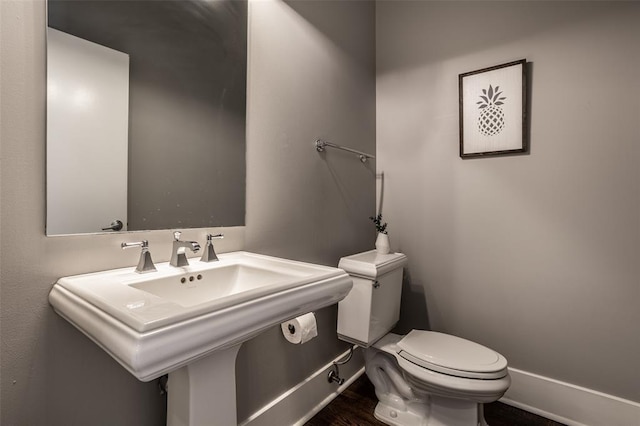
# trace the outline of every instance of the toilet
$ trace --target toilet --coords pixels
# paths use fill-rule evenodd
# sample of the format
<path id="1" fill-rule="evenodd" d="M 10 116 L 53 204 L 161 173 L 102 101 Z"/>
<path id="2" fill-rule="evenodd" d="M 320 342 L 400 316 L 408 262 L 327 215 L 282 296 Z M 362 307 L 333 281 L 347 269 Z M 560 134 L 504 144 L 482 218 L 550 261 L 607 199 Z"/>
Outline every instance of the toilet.
<path id="1" fill-rule="evenodd" d="M 400 426 L 487 426 L 483 413 L 483 404 L 498 400 L 510 386 L 510 378 L 507 369 L 507 360 L 500 354 L 479 344 L 454 336 L 431 331 L 413 330 L 404 336 L 389 332 L 399 320 L 403 267 L 407 262 L 406 256 L 400 253 L 380 254 L 374 250 L 342 258 L 338 266 L 352 276 L 353 287 L 349 294 L 339 303 L 337 329 L 339 339 L 364 347 L 365 371 L 375 388 L 376 395 L 379 401 L 375 409 L 375 417 L 386 424 Z"/>

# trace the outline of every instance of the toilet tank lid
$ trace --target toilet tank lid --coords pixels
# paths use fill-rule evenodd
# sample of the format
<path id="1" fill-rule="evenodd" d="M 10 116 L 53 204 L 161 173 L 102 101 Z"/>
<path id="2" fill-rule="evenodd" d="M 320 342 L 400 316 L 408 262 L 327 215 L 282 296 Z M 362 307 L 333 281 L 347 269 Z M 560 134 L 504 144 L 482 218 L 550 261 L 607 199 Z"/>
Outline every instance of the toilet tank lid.
<path id="1" fill-rule="evenodd" d="M 356 254 L 341 258 L 338 267 L 344 270 L 349 274 L 359 276 L 370 279 L 375 279 L 398 268 L 402 268 L 407 262 L 407 257 L 401 253 L 380 254 L 375 250 L 365 252 Z"/>

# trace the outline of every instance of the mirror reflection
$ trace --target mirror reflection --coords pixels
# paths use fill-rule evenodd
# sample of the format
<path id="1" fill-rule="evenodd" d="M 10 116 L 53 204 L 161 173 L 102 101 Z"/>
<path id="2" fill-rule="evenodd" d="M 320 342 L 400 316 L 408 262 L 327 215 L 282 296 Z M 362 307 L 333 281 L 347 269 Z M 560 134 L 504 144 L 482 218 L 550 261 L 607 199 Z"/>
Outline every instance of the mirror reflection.
<path id="1" fill-rule="evenodd" d="M 246 116 L 247 6 L 246 1 L 228 0 L 48 0 L 47 79 L 47 235 L 116 231 L 121 221 L 121 230 L 142 230 L 245 225 L 245 138 Z"/>

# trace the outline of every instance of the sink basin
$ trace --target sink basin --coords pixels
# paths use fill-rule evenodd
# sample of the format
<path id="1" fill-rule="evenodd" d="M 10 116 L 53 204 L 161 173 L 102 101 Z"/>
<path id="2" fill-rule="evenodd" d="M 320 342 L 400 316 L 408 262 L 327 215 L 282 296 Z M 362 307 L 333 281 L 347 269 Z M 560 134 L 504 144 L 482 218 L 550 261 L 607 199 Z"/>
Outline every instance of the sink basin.
<path id="1" fill-rule="evenodd" d="M 148 381 L 176 370 L 214 352 L 240 344 L 268 328 L 294 317 L 338 302 L 343 299 L 352 287 L 351 278 L 341 269 L 244 252 L 221 254 L 218 262 L 205 263 L 193 258 L 189 266 L 177 268 L 164 263 L 157 264 L 157 272 L 137 275 L 132 268 L 126 268 L 61 278 L 53 287 L 49 296 L 50 303 L 58 313 L 105 350 L 132 374 L 142 381 Z"/>
<path id="2" fill-rule="evenodd" d="M 304 277 L 306 274 L 298 274 L 294 271 L 284 271 L 272 270 L 262 267 L 250 266 L 235 262 L 221 265 L 206 270 L 194 272 L 187 277 L 180 277 L 174 276 L 132 283 L 130 286 L 178 304 L 184 307 L 189 307 L 217 300 L 218 307 L 223 304 L 225 299 L 232 301 L 269 292 L 275 283 L 283 283 L 295 277 Z"/>

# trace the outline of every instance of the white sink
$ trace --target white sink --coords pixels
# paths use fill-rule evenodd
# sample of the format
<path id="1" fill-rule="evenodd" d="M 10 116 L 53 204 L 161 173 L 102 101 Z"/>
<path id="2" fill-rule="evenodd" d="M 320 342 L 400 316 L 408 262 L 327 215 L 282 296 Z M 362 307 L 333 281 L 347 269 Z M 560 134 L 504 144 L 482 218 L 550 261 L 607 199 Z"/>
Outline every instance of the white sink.
<path id="1" fill-rule="evenodd" d="M 255 297 L 261 294 L 271 292 L 274 284 L 290 281 L 294 277 L 305 277 L 305 274 L 297 274 L 293 271 L 283 272 L 234 262 L 191 274 L 187 277 L 180 277 L 173 276 L 133 283 L 130 286 L 173 302 L 184 307 L 189 307 L 210 302 L 215 300 L 217 308 L 226 302 L 236 303 L 240 298 Z"/>
<path id="2" fill-rule="evenodd" d="M 187 267 L 175 268 L 166 263 L 156 265 L 158 272 L 137 275 L 132 268 L 126 268 L 62 278 L 54 286 L 48 297 L 57 312 L 104 349 L 138 379 L 148 381 L 178 369 L 216 351 L 238 345 L 266 329 L 291 318 L 338 302 L 344 298 L 353 285 L 349 276 L 340 269 L 243 252 L 221 254 L 218 262 L 205 263 L 193 258 Z"/>

